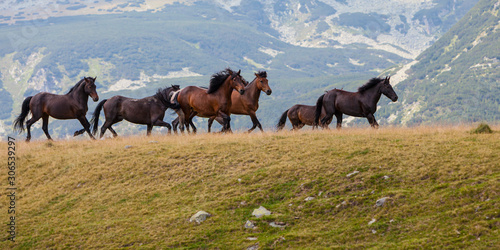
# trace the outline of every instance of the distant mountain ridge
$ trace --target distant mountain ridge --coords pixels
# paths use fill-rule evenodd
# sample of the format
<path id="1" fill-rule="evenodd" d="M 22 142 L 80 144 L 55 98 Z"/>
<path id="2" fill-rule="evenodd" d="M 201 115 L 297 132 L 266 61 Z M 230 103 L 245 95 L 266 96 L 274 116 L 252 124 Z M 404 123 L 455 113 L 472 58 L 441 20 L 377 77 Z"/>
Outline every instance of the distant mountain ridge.
<path id="1" fill-rule="evenodd" d="M 0 19 L 5 21 L 0 27 L 0 47 L 0 97 L 5 109 L 0 111 L 0 134 L 9 133 L 11 120 L 17 114 L 24 97 L 43 91 L 62 93 L 84 76 L 97 76 L 98 91 L 103 98 L 118 94 L 136 97 L 146 96 L 159 87 L 174 83 L 182 86 L 207 84 L 210 75 L 226 67 L 241 68 L 244 76 L 250 79 L 254 71 L 267 70 L 274 95 L 262 97 L 258 116 L 265 127 L 271 128 L 280 113 L 295 103 L 312 104 L 324 90 L 336 87 L 354 90 L 370 78 L 382 74 L 394 74 L 394 69 L 411 62 L 416 55 L 435 40 L 477 0 L 449 1 L 435 0 L 417 4 L 411 1 L 386 1 L 369 5 L 362 1 L 328 1 L 306 0 L 274 1 L 190 1 L 172 2 L 141 0 L 126 3 L 114 0 L 98 1 L 10 1 L 0 4 Z M 79 123 L 51 122 L 52 134 L 71 134 Z M 237 116 L 233 118 L 235 128 L 244 128 L 250 124 L 250 118 Z M 138 128 L 124 124 L 121 129 L 133 132 Z M 48 19 L 30 20 L 46 13 Z M 8 26 L 14 19 L 17 24 Z"/>

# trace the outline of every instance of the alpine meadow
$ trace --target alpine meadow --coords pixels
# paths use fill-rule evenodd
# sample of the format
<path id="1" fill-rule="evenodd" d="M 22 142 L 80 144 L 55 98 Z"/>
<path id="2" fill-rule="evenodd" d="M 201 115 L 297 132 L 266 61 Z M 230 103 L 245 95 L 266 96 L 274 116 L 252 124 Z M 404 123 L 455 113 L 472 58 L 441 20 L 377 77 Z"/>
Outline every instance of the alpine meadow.
<path id="1" fill-rule="evenodd" d="M 134 0 L 7 0 L 0 2 L 0 130 L 6 163 L 0 174 L 2 181 L 0 249 L 60 249 L 64 248 L 105 249 L 363 249 L 497 249 L 500 245 L 500 0 Z"/>

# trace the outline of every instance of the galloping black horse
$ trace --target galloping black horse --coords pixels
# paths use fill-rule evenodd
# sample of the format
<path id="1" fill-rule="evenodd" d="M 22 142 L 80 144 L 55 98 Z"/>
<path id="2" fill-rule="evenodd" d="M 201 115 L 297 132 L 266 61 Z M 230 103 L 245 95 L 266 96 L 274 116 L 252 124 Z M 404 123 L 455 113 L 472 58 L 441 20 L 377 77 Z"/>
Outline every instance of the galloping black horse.
<path id="1" fill-rule="evenodd" d="M 366 117 L 373 128 L 378 128 L 378 124 L 375 119 L 374 114 L 377 109 L 377 104 L 382 94 L 386 96 L 394 102 L 397 102 L 398 97 L 389 82 L 390 77 L 386 77 L 385 79 L 379 78 L 372 78 L 364 85 L 358 88 L 358 92 L 350 92 L 337 89 L 331 90 L 318 98 L 316 107 L 315 116 L 315 124 L 318 124 L 322 109 L 323 106 L 326 114 L 321 120 L 321 126 L 325 127 L 335 114 L 337 121 L 337 128 L 340 129 L 342 122 L 342 116 L 344 113 L 351 116 L 360 117 Z"/>
<path id="2" fill-rule="evenodd" d="M 66 95 L 58 95 L 50 93 L 44 92 L 28 97 L 23 101 L 21 114 L 14 120 L 14 129 L 19 130 L 21 133 L 24 129 L 24 123 L 25 119 L 31 110 L 32 116 L 26 123 L 27 133 L 26 141 L 30 142 L 31 136 L 30 127 L 41 118 L 43 119 L 42 129 L 49 140 L 53 140 L 52 139 L 48 132 L 48 125 L 49 115 L 57 119 L 78 119 L 85 129 L 81 131 L 86 131 L 93 140 L 94 138 L 90 132 L 90 125 L 85 116 L 88 109 L 87 103 L 89 95 L 94 100 L 92 101 L 97 102 L 99 98 L 96 91 L 95 78 L 85 77 L 72 87 Z"/>
<path id="3" fill-rule="evenodd" d="M 155 95 L 139 99 L 134 99 L 121 96 L 115 96 L 107 100 L 101 101 L 97 106 L 94 112 L 92 120 L 91 119 L 93 134 L 97 133 L 99 117 L 102 107 L 104 110 L 106 120 L 101 128 L 100 139 L 108 128 L 115 138 L 117 134 L 111 126 L 116 123 L 121 121 L 124 119 L 133 123 L 147 125 L 147 135 L 150 136 L 153 126 L 163 126 L 168 128 L 168 132 L 171 133 L 171 125 L 163 121 L 165 111 L 169 108 L 178 108 L 178 104 L 171 104 L 171 94 L 179 89 L 179 85 L 172 85 L 172 87 L 161 89 L 159 89 Z M 81 133 L 82 131 L 75 132 L 75 136 Z"/>

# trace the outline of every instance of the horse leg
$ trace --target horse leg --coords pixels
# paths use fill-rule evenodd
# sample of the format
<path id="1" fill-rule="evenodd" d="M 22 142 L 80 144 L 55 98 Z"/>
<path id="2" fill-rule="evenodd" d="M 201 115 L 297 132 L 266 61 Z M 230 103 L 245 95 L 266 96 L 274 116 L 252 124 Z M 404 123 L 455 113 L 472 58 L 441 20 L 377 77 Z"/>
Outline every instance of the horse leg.
<path id="1" fill-rule="evenodd" d="M 371 126 L 372 127 L 376 129 L 380 126 L 379 125 L 376 121 L 374 115 L 370 113 L 371 114 L 369 114 L 366 116 Z"/>
<path id="2" fill-rule="evenodd" d="M 118 135 L 114 129 L 110 126 L 109 126 L 108 130 L 110 130 L 113 135 L 113 137 L 117 137 Z"/>
<path id="3" fill-rule="evenodd" d="M 331 121 L 333 117 L 333 116 L 336 112 L 334 107 L 332 106 L 334 105 L 326 105 L 322 106 L 324 107 L 326 113 L 325 117 L 324 117 L 320 120 L 320 124 L 323 129 L 329 129 L 328 125 L 328 121 Z"/>
<path id="4" fill-rule="evenodd" d="M 211 133 L 211 127 L 213 123 L 213 122 L 215 119 L 215 117 L 210 117 L 208 121 L 208 133 Z"/>
<path id="5" fill-rule="evenodd" d="M 197 133 L 197 129 L 193 122 L 193 118 L 197 115 L 197 113 L 193 111 L 190 116 L 188 120 L 189 122 L 188 126 L 190 125 L 192 127 L 194 135 L 195 134 Z"/>
<path id="6" fill-rule="evenodd" d="M 46 136 L 48 140 L 52 141 L 53 140 L 50 135 L 48 131 L 48 124 L 49 116 L 47 114 L 43 114 L 42 117 L 42 129 Z"/>
<path id="7" fill-rule="evenodd" d="M 31 126 L 41 118 L 42 116 L 41 112 L 37 112 L 37 110 L 32 110 L 32 115 L 31 119 L 29 119 L 26 123 L 27 135 L 26 142 L 29 142 L 31 139 Z"/>
<path id="8" fill-rule="evenodd" d="M 85 130 L 89 135 L 92 140 L 96 140 L 95 139 L 90 130 L 90 124 L 85 116 L 86 115 L 82 115 L 77 118 L 80 122 L 84 128 Z"/>
<path id="9" fill-rule="evenodd" d="M 149 124 L 147 124 L 147 136 L 151 136 L 151 130 L 152 132 L 153 125 Z"/>
<path id="10" fill-rule="evenodd" d="M 230 128 L 230 120 L 231 120 L 230 116 L 229 116 L 221 111 L 219 111 L 219 115 L 223 120 L 223 126 L 220 132 L 227 132 Z"/>
<path id="11" fill-rule="evenodd" d="M 178 123 L 181 134 L 184 134 L 185 124 L 185 115 L 183 111 L 181 110 L 176 111 L 177 115 L 178 113 L 178 118 L 177 118 L 179 122 L 180 123 Z M 174 123 L 173 121 L 172 123 Z"/>
<path id="12" fill-rule="evenodd" d="M 336 112 L 335 114 L 337 121 L 336 127 L 337 129 L 341 129 L 342 125 L 343 115 L 341 112 Z M 330 121 L 331 123 L 331 120 Z"/>
<path id="13" fill-rule="evenodd" d="M 113 134 L 115 138 L 117 136 L 116 132 L 113 133 L 114 130 L 111 127 L 113 123 L 108 121 L 107 119 L 101 127 L 101 131 L 99 139 L 100 138 L 102 138 L 105 133 L 105 132 L 108 128 Z"/>
<path id="14" fill-rule="evenodd" d="M 167 127 L 168 131 L 168 134 L 171 134 L 171 125 L 169 123 L 165 122 L 162 120 L 158 120 L 154 122 L 153 125 L 154 126 L 158 126 Z"/>
<path id="15" fill-rule="evenodd" d="M 192 120 L 191 118 L 189 121 L 188 127 L 190 124 L 191 128 L 192 126 L 193 134 L 195 134 L 197 133 L 197 129 Z"/>
<path id="16" fill-rule="evenodd" d="M 82 129 L 74 132 L 74 137 L 78 136 L 84 133 L 85 133 L 85 129 Z"/>
<path id="17" fill-rule="evenodd" d="M 255 112 L 250 112 L 249 115 L 250 116 L 253 123 L 253 125 L 251 129 L 247 131 L 249 132 L 247 133 L 251 133 L 257 126 L 259 128 L 261 132 L 264 132 L 262 126 L 256 116 Z"/>
<path id="18" fill-rule="evenodd" d="M 179 124 L 179 117 L 178 117 L 171 122 L 172 123 L 172 127 L 175 134 L 177 134 L 177 128 Z"/>

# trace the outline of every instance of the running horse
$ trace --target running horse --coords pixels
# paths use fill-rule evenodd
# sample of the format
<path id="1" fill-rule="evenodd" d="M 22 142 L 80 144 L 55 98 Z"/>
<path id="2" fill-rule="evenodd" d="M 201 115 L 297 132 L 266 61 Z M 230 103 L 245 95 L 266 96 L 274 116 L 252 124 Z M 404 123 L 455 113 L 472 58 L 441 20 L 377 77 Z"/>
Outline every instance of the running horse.
<path id="1" fill-rule="evenodd" d="M 235 72 L 228 68 L 224 70 L 214 74 L 211 77 L 208 89 L 194 86 L 189 86 L 182 89 L 177 96 L 177 100 L 180 105 L 179 118 L 181 132 L 183 132 L 185 126 L 191 125 L 195 134 L 196 132 L 196 128 L 193 123 L 192 120 L 195 115 L 202 117 L 213 119 L 217 117 L 221 117 L 223 126 L 221 132 L 226 132 L 230 131 L 230 109 L 232 104 L 231 97 L 233 89 L 238 91 L 241 95 L 245 93 L 245 80 L 240 76 L 241 71 Z"/>
<path id="2" fill-rule="evenodd" d="M 282 114 L 278 123 L 276 127 L 278 131 L 283 129 L 285 126 L 287 116 L 292 124 L 292 130 L 298 130 L 306 125 L 313 126 L 313 129 L 317 127 L 315 123 L 315 114 L 316 106 L 296 104 Z M 326 113 L 323 107 L 320 118 L 323 118 Z M 331 118 L 328 122 L 327 120 L 325 127 L 328 127 L 332 120 Z"/>
<path id="3" fill-rule="evenodd" d="M 329 91 L 318 98 L 315 113 L 315 124 L 319 124 L 324 128 L 328 121 L 335 115 L 337 119 L 337 129 L 341 128 L 343 114 L 358 117 L 366 117 L 368 121 L 373 128 L 378 128 L 379 126 L 375 119 L 374 114 L 377 109 L 377 104 L 382 94 L 384 95 L 394 102 L 398 101 L 398 97 L 390 83 L 390 77 L 384 78 L 372 78 L 364 85 L 358 88 L 358 92 L 351 92 L 335 89 Z M 320 124 L 319 120 L 323 106 L 326 114 L 321 120 Z"/>
<path id="4" fill-rule="evenodd" d="M 256 115 L 256 111 L 258 110 L 259 106 L 259 100 L 261 92 L 271 95 L 272 91 L 268 84 L 267 75 L 267 71 L 260 71 L 257 73 L 255 73 L 255 78 L 250 83 L 246 85 L 244 94 L 240 94 L 236 91 L 233 91 L 231 95 L 231 100 L 232 104 L 229 112 L 235 115 L 247 115 L 251 118 L 253 125 L 247 132 L 250 133 L 257 127 L 263 132 L 263 129 Z M 176 131 L 179 118 L 176 118 L 172 123 L 174 131 L 175 133 Z M 208 124 L 208 131 L 210 131 L 214 119 L 209 119 Z M 221 117 L 217 117 L 216 120 L 221 124 L 223 124 Z"/>
<path id="5" fill-rule="evenodd" d="M 31 139 L 31 126 L 42 117 L 42 129 L 49 141 L 52 139 L 48 131 L 48 126 L 49 116 L 58 119 L 78 119 L 86 131 L 92 139 L 95 139 L 90 132 L 90 125 L 85 116 L 88 110 L 88 106 L 87 104 L 89 95 L 96 103 L 99 99 L 95 83 L 96 77 L 85 77 L 77 83 L 64 95 L 60 95 L 44 92 L 28 97 L 23 101 L 21 113 L 14 121 L 14 129 L 20 132 L 24 131 L 24 124 L 27 116 L 31 111 L 32 117 L 26 122 L 27 136 L 26 140 L 28 143 Z"/>
<path id="6" fill-rule="evenodd" d="M 113 96 L 112 98 L 101 101 L 97 106 L 91 120 L 93 136 L 97 133 L 100 113 L 102 109 L 104 109 L 105 121 L 101 128 L 100 138 L 102 138 L 107 129 L 112 133 L 114 137 L 118 136 L 112 125 L 125 119 L 131 123 L 147 125 L 147 136 L 150 136 L 153 126 L 160 126 L 168 128 L 168 134 L 171 130 L 171 125 L 163 121 L 165 111 L 169 108 L 173 109 L 178 108 L 178 105 L 171 103 L 172 94 L 179 89 L 179 85 L 171 85 L 173 86 L 158 90 L 155 95 L 140 99 L 136 99 L 120 96 Z M 76 136 L 84 131 L 76 131 L 74 136 Z"/>

